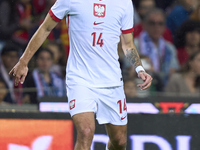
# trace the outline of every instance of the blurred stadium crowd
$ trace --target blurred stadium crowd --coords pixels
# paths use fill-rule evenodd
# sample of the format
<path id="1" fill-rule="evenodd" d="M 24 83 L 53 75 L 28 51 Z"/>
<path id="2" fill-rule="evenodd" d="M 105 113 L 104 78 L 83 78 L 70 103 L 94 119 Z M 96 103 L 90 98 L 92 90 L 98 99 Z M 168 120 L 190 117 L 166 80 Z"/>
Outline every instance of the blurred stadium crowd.
<path id="1" fill-rule="evenodd" d="M 124 79 L 124 83 L 125 93 L 127 97 L 140 97 L 162 95 L 187 96 L 200 96 L 200 0 L 132 0 L 135 8 L 134 15 L 134 41 L 140 55 L 144 68 L 154 78 L 151 88 L 142 92 L 137 88 L 137 84 L 142 82 L 137 76 L 134 69 L 126 59 L 119 43 L 119 61 Z M 69 50 L 68 30 L 66 20 L 62 20 L 51 33 L 40 49 L 29 63 L 29 73 L 24 84 L 15 86 L 12 77 L 7 74 L 17 62 L 28 42 L 32 36 L 44 19 L 49 10 L 56 0 L 0 0 L 0 51 L 1 55 L 0 60 L 0 105 L 36 103 L 39 97 L 48 96 L 57 96 L 61 97 L 66 96 L 65 81 L 65 71 Z"/>

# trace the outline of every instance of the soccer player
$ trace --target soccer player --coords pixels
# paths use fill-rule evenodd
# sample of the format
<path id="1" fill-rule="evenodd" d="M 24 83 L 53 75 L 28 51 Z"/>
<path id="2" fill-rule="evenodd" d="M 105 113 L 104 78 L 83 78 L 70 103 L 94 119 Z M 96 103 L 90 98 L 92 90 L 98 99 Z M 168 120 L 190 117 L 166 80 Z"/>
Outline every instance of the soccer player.
<path id="1" fill-rule="evenodd" d="M 100 124 L 105 124 L 106 130 L 110 139 L 105 149 L 114 150 L 125 150 L 126 145 L 127 121 L 127 114 L 126 101 L 123 88 L 123 84 L 121 72 L 118 60 L 117 47 L 121 34 L 121 41 L 124 52 L 127 58 L 134 66 L 138 75 L 144 82 L 138 85 L 143 90 L 147 88 L 151 85 L 152 78 L 144 71 L 137 51 L 133 42 L 133 38 L 132 34 L 133 30 L 133 6 L 131 0 L 57 0 L 57 2 L 53 5 L 42 24 L 33 36 L 28 45 L 24 53 L 14 68 L 10 71 L 10 75 L 15 76 L 15 83 L 18 84 L 19 82 L 23 83 L 27 74 L 28 70 L 27 64 L 33 55 L 42 44 L 51 31 L 63 17 L 68 17 L 70 42 L 70 52 L 67 65 L 67 71 L 66 82 L 70 113 L 77 130 L 77 139 L 75 147 L 75 150 L 89 150 L 91 145 L 94 133 L 95 127 L 94 112 L 97 107 L 96 118 Z"/>

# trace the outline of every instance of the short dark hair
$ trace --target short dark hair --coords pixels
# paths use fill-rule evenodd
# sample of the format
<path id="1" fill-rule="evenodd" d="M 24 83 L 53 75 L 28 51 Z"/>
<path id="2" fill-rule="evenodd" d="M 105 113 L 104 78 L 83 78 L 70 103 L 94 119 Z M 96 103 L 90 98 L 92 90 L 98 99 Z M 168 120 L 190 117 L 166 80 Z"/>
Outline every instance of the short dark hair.
<path id="1" fill-rule="evenodd" d="M 163 10 L 159 8 L 154 8 L 152 9 L 146 13 L 146 15 L 144 17 L 144 22 L 148 21 L 150 15 L 153 14 L 161 14 L 163 16 L 164 20 L 166 20 L 166 16 Z"/>
<path id="2" fill-rule="evenodd" d="M 200 50 L 199 50 L 195 52 L 190 55 L 188 59 L 184 65 L 181 69 L 180 72 L 182 73 L 186 73 L 191 69 L 190 62 L 194 60 L 196 57 L 196 56 L 200 54 Z M 199 88 L 200 86 L 200 76 L 198 75 L 195 80 L 194 85 L 194 86 Z"/>
<path id="3" fill-rule="evenodd" d="M 53 52 L 47 48 L 42 48 L 38 50 L 35 55 L 36 56 L 36 60 L 40 54 L 40 53 L 44 52 L 48 52 L 50 55 L 53 61 L 54 56 Z"/>
<path id="4" fill-rule="evenodd" d="M 190 20 L 188 20 L 183 23 L 182 24 L 178 29 L 176 32 L 175 36 L 175 40 L 174 41 L 175 45 L 177 48 L 184 47 L 186 42 L 186 38 L 185 38 L 187 33 L 189 32 L 198 31 L 200 32 L 200 21 Z"/>
<path id="5" fill-rule="evenodd" d="M 14 52 L 12 51 L 17 52 L 19 58 L 21 51 L 22 53 L 22 51 L 19 46 L 15 44 L 12 42 L 7 42 L 3 48 L 1 52 L 1 54 L 2 56 L 7 54 L 9 52 Z"/>
<path id="6" fill-rule="evenodd" d="M 190 71 L 191 67 L 190 66 L 190 62 L 194 60 L 196 57 L 196 56 L 200 54 L 200 49 L 197 51 L 192 53 L 189 57 L 186 62 L 182 67 L 180 71 L 183 73 Z"/>

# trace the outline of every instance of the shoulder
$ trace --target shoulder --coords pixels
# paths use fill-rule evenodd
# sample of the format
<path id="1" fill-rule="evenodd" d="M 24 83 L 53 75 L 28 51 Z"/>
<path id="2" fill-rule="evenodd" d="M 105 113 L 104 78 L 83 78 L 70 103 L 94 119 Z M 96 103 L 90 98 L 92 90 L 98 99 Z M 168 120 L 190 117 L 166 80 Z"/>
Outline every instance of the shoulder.
<path id="1" fill-rule="evenodd" d="M 175 74 L 171 75 L 169 80 L 165 88 L 165 91 L 168 92 L 176 92 L 177 95 L 180 91 L 181 87 L 185 86 L 184 85 L 183 82 L 183 78 L 182 74 L 177 73 L 173 73 Z"/>
<path id="2" fill-rule="evenodd" d="M 133 4 L 132 0 L 117 0 L 119 1 L 115 3 L 118 5 L 120 5 L 121 9 L 123 7 L 125 9 L 129 8 L 129 7 L 133 6 Z"/>
<path id="3" fill-rule="evenodd" d="M 172 43 L 166 40 L 165 41 L 166 45 L 170 47 L 175 48 L 175 45 Z"/>
<path id="4" fill-rule="evenodd" d="M 165 40 L 166 45 L 168 49 L 174 52 L 176 52 L 176 48 L 175 45 L 174 45 L 170 42 Z"/>
<path id="5" fill-rule="evenodd" d="M 52 74 L 53 79 L 62 80 L 63 80 L 62 76 L 58 73 L 53 71 L 51 71 L 51 76 Z"/>
<path id="6" fill-rule="evenodd" d="M 186 51 L 185 48 L 186 47 L 181 47 L 177 48 L 177 51 Z"/>
<path id="7" fill-rule="evenodd" d="M 122 4 L 123 3 L 126 4 L 126 5 L 131 3 L 132 4 L 133 4 L 132 0 L 120 0 Z"/>

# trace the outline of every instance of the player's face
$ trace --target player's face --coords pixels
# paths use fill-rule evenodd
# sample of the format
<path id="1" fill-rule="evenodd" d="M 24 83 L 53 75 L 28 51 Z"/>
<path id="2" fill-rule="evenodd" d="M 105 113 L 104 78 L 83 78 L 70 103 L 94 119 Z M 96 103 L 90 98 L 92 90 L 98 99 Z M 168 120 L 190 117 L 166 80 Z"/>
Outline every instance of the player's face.
<path id="1" fill-rule="evenodd" d="M 39 70 L 43 72 L 49 72 L 53 62 L 53 61 L 51 56 L 48 52 L 44 51 L 40 53 L 37 59 L 37 65 Z"/>
<path id="2" fill-rule="evenodd" d="M 199 46 L 200 42 L 200 33 L 197 31 L 191 31 L 193 32 L 188 32 L 186 35 L 186 45 L 193 46 Z"/>
<path id="3" fill-rule="evenodd" d="M 165 20 L 162 14 L 156 13 L 154 13 L 150 15 L 148 20 L 145 22 L 144 27 L 146 31 L 147 31 L 149 35 L 153 40 L 157 40 L 161 37 L 164 32 L 165 28 Z"/>

